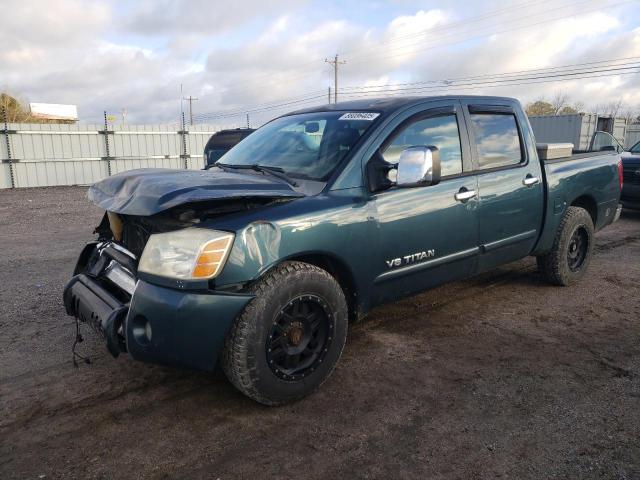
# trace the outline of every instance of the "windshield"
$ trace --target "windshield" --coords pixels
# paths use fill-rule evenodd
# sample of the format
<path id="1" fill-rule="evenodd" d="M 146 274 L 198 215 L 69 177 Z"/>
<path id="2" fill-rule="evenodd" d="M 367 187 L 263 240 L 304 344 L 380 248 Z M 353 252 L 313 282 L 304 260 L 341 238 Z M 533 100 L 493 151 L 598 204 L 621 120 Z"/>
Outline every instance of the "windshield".
<path id="1" fill-rule="evenodd" d="M 380 114 L 369 112 L 317 112 L 282 117 L 267 124 L 256 131 L 225 154 L 217 163 L 223 165 L 257 165 L 282 168 L 287 175 L 315 180 L 325 180 L 352 149 L 356 143 Z"/>
<path id="2" fill-rule="evenodd" d="M 636 154 L 640 154 L 640 142 L 637 142 L 630 150 L 630 152 Z"/>

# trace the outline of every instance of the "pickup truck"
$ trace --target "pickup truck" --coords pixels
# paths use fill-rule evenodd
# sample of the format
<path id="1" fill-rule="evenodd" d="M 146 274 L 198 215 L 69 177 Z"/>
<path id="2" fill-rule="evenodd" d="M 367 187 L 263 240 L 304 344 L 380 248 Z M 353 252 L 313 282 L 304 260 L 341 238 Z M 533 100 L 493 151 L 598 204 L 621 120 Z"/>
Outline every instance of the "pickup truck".
<path id="1" fill-rule="evenodd" d="M 557 285 L 570 285 L 584 276 L 594 251 L 594 232 L 614 222 L 619 216 L 622 175 L 620 156 L 615 152 L 582 153 L 550 161 L 540 161 L 529 122 L 518 101 L 499 97 L 448 96 L 350 101 L 297 111 L 268 122 L 221 157 L 212 169 L 200 171 L 145 169 L 120 173 L 89 187 L 88 198 L 107 211 L 96 229 L 97 239 L 84 247 L 63 296 L 67 313 L 99 331 L 114 357 L 124 351 L 137 360 L 212 371 L 218 362 L 231 382 L 244 394 L 268 406 L 300 399 L 321 385 L 334 369 L 345 344 L 349 322 L 360 319 L 374 307 L 447 282 L 467 277 L 528 256 L 536 256 L 542 277 Z"/>
<path id="2" fill-rule="evenodd" d="M 204 150 L 205 168 L 209 168 L 215 164 L 221 157 L 235 145 L 255 131 L 254 129 L 246 128 L 238 128 L 234 129 L 222 130 L 215 133 L 209 138 Z"/>
<path id="3" fill-rule="evenodd" d="M 623 177 L 624 185 L 621 194 L 621 202 L 624 207 L 632 209 L 640 209 L 640 142 L 638 142 L 630 148 L 625 150 L 618 140 L 608 132 L 599 131 L 594 134 L 591 143 L 591 149 L 594 151 L 614 151 L 621 154 L 623 169 Z"/>
<path id="4" fill-rule="evenodd" d="M 624 177 L 624 185 L 621 196 L 621 202 L 624 207 L 640 210 L 640 142 L 638 142 L 627 151 L 622 152 L 622 156 Z"/>

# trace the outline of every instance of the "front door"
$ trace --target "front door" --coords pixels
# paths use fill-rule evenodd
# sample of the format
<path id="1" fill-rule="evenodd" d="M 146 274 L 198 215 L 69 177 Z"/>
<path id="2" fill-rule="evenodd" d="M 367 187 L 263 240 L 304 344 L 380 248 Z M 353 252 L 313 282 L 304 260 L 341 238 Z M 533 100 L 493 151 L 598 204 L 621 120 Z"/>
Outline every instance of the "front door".
<path id="1" fill-rule="evenodd" d="M 442 179 L 438 185 L 409 188 L 394 188 L 373 194 L 379 238 L 378 255 L 373 266 L 374 276 L 374 302 L 378 303 L 395 299 L 458 278 L 470 275 L 474 272 L 476 256 L 478 252 L 477 191 L 477 177 L 467 171 L 470 167 L 469 157 L 469 147 L 460 110 L 460 104 L 453 103 L 424 110 L 404 120 L 382 144 L 378 151 L 387 162 L 397 163 L 401 152 L 409 146 L 437 146 L 440 152 Z"/>

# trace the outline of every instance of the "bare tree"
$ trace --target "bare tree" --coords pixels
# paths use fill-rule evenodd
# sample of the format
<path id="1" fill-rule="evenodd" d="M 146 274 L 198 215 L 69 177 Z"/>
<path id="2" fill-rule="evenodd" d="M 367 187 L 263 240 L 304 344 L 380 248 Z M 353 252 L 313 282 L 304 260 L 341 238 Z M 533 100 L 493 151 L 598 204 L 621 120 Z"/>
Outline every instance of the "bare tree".
<path id="1" fill-rule="evenodd" d="M 621 118 L 625 118 L 626 124 L 630 124 L 637 123 L 638 119 L 640 115 L 640 108 L 637 106 L 623 106 L 618 114 Z"/>
<path id="2" fill-rule="evenodd" d="M 553 115 L 557 115 L 562 112 L 565 107 L 569 107 L 569 95 L 564 92 L 556 92 L 550 103 L 553 107 Z"/>
<path id="3" fill-rule="evenodd" d="M 617 117 L 621 110 L 623 106 L 623 100 L 618 100 L 616 101 L 611 101 L 607 103 L 597 104 L 595 105 L 594 110 L 597 113 L 604 116 Z"/>

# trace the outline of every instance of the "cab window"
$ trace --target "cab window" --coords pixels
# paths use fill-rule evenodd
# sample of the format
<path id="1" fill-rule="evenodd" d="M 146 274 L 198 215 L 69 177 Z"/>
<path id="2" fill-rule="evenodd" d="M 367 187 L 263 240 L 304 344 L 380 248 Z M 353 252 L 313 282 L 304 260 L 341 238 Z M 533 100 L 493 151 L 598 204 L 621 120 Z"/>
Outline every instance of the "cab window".
<path id="1" fill-rule="evenodd" d="M 445 115 L 421 119 L 410 123 L 399 132 L 395 136 L 382 152 L 383 159 L 390 163 L 398 163 L 402 151 L 411 146 L 434 146 L 439 149 L 441 162 L 441 173 L 443 177 L 462 173 L 462 156 L 459 130 L 456 115 Z"/>
<path id="2" fill-rule="evenodd" d="M 475 137 L 480 169 L 485 169 L 519 164 L 523 159 L 521 142 L 516 120 L 514 114 L 493 114 L 478 113 L 470 115 Z"/>

